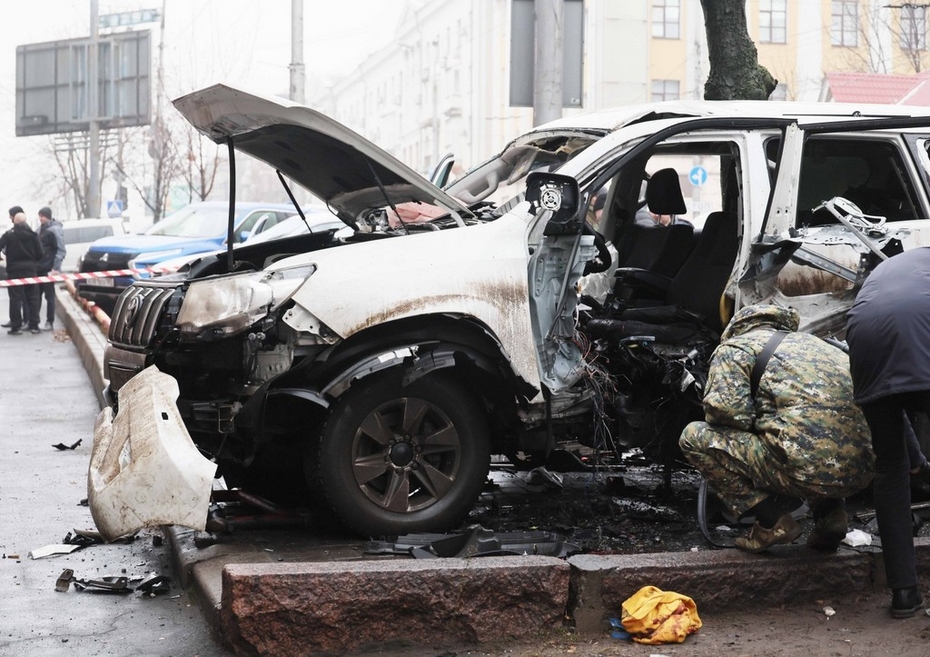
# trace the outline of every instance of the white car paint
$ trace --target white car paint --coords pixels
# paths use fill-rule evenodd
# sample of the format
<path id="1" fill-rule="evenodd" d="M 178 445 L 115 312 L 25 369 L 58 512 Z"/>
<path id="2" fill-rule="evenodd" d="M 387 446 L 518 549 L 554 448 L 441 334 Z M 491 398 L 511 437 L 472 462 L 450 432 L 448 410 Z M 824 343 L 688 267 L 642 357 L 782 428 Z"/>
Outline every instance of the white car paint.
<path id="1" fill-rule="evenodd" d="M 128 232 L 126 222 L 120 218 L 90 218 L 86 219 L 68 220 L 62 222 L 66 251 L 66 255 L 62 263 L 61 272 L 74 272 L 79 270 L 79 261 L 89 246 L 97 239 L 125 234 Z"/>
<path id="2" fill-rule="evenodd" d="M 104 540 L 109 541 L 128 535 L 142 528 L 176 524 L 199 530 L 204 529 L 216 465 L 203 457 L 194 445 L 181 420 L 175 402 L 178 396 L 178 386 L 175 379 L 150 366 L 129 382 L 127 398 L 116 417 L 107 407 L 98 416 L 94 430 L 94 443 L 88 471 L 88 501 L 94 521 Z"/>

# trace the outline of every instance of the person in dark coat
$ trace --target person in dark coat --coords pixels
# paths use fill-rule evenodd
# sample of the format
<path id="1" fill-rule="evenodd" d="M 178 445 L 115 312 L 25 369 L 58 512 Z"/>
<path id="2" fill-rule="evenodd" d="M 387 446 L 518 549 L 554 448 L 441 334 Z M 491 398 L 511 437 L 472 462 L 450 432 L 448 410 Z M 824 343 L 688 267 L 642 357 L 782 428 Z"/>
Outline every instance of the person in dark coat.
<path id="1" fill-rule="evenodd" d="M 38 213 L 41 226 L 39 232 L 39 238 L 43 252 L 43 257 L 38 268 L 38 275 L 43 276 L 50 273 L 55 274 L 59 273 L 66 251 L 63 227 L 61 223 L 53 217 L 51 209 L 47 206 L 40 209 Z M 56 299 L 54 282 L 40 283 L 40 303 L 43 296 L 47 304 L 45 330 L 50 330 L 54 329 Z"/>
<path id="2" fill-rule="evenodd" d="M 0 250 L 5 250 L 8 277 L 12 279 L 32 277 L 37 275 L 38 264 L 42 257 L 42 248 L 37 234 L 28 226 L 25 214 L 19 206 L 14 206 L 10 211 L 10 217 L 14 226 L 0 237 Z M 19 286 L 15 285 L 8 288 L 10 300 L 10 323 L 3 325 L 9 328 L 8 334 L 21 335 L 24 321 L 28 323 L 30 333 L 40 333 L 39 322 L 39 286 L 35 284 Z"/>
<path id="3" fill-rule="evenodd" d="M 922 247 L 906 251 L 879 264 L 864 283 L 847 317 L 847 336 L 855 400 L 861 407 L 870 429 L 876 461 L 873 484 L 875 509 L 881 538 L 886 579 L 892 591 L 891 614 L 897 618 L 911 617 L 924 603 L 918 585 L 911 513 L 910 463 L 907 446 L 908 412 L 930 413 L 930 248 Z"/>

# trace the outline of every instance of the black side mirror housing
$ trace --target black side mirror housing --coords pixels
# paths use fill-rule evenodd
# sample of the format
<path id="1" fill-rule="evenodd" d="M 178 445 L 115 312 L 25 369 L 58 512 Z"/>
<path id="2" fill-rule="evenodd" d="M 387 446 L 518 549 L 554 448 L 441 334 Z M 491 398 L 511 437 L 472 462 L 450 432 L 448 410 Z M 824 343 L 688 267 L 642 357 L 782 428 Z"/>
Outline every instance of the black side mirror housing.
<path id="1" fill-rule="evenodd" d="M 544 232 L 545 236 L 580 234 L 584 220 L 579 216 L 580 204 L 580 189 L 576 180 L 568 176 L 544 172 L 532 172 L 527 177 L 526 200 L 532 204 L 535 212 L 543 210 L 551 211 L 552 215 L 547 224 Z"/>

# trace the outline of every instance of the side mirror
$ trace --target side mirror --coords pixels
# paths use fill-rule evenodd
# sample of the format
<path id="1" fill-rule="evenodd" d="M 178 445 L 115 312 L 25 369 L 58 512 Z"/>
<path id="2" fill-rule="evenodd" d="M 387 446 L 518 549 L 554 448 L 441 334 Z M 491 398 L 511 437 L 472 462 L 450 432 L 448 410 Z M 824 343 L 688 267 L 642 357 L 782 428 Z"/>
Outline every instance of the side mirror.
<path id="1" fill-rule="evenodd" d="M 546 210 L 552 213 L 544 231 L 544 235 L 573 235 L 581 232 L 583 222 L 579 214 L 580 189 L 576 180 L 568 176 L 544 172 L 532 172 L 527 177 L 526 200 L 532 204 L 535 212 Z"/>

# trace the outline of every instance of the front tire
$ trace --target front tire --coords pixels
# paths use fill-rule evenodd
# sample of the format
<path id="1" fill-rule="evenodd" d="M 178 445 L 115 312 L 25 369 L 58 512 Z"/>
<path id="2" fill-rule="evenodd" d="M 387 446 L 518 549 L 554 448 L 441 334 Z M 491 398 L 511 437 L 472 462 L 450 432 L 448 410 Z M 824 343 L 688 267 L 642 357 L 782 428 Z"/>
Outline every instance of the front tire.
<path id="1" fill-rule="evenodd" d="M 488 426 L 482 406 L 461 386 L 445 373 L 428 375 L 402 387 L 400 371 L 372 376 L 355 384 L 335 406 L 320 436 L 314 475 L 334 512 L 347 527 L 363 535 L 395 535 L 413 532 L 440 531 L 457 526 L 472 507 L 486 480 L 490 457 Z"/>

